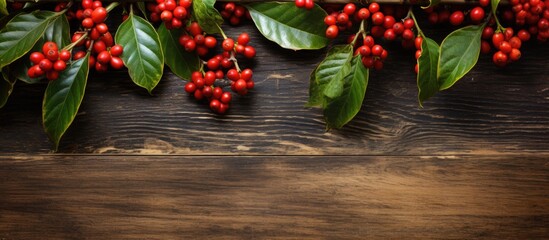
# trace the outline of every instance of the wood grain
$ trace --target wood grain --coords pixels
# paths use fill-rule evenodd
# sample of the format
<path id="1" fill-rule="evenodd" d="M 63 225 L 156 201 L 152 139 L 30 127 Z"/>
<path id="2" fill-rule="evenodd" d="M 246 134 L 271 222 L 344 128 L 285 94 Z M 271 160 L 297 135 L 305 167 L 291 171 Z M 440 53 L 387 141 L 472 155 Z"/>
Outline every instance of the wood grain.
<path id="1" fill-rule="evenodd" d="M 480 58 L 477 66 L 450 90 L 442 92 L 426 103 L 424 110 L 418 107 L 415 77 L 412 71 L 414 64 L 413 52 L 403 51 L 398 44 L 386 44 L 391 54 L 383 71 L 372 73 L 363 108 L 354 121 L 342 129 L 325 132 L 321 110 L 304 108 L 308 95 L 308 74 L 326 53 L 322 50 L 296 52 L 282 49 L 260 36 L 253 26 L 246 25 L 240 28 L 229 28 L 229 36 L 235 36 L 242 31 L 251 32 L 252 42 L 258 49 L 257 59 L 244 65 L 253 67 L 257 87 L 251 95 L 235 100 L 228 116 L 215 116 L 204 103 L 199 103 L 189 98 L 183 89 L 184 82 L 168 72 L 152 96 L 132 83 L 125 72 L 92 75 L 78 116 L 61 143 L 60 151 L 66 153 L 89 153 L 223 155 L 287 154 L 291 155 L 348 154 L 354 155 L 373 154 L 390 155 L 453 154 L 480 154 L 549 152 L 549 71 L 547 59 L 549 46 L 535 44 L 524 46 L 522 60 L 504 69 L 495 68 L 487 55 Z M 30 86 L 18 82 L 9 103 L 0 112 L 0 131 L 5 137 L 0 138 L 0 152 L 12 154 L 31 153 L 46 153 L 53 147 L 41 128 L 41 101 L 45 85 Z M 428 29 L 436 39 L 444 35 L 437 29 Z"/>
<path id="2" fill-rule="evenodd" d="M 525 155 L 521 156 L 420 156 L 252 157 L 114 156 L 62 156 L 0 157 L 0 239 L 282 239 L 467 239 L 478 238 L 501 239 L 547 239 L 549 235 L 549 155 Z"/>

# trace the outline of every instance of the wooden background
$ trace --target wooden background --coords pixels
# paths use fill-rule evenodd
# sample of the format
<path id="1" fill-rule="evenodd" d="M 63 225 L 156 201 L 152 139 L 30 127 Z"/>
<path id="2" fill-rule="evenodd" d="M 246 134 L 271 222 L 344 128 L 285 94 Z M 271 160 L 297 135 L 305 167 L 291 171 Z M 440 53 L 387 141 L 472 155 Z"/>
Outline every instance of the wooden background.
<path id="1" fill-rule="evenodd" d="M 0 113 L 0 239 L 376 239 L 381 238 L 452 239 L 490 238 L 495 239 L 549 239 L 549 46 L 534 43 L 523 46 L 523 59 L 505 69 L 495 68 L 488 56 L 482 56 L 477 66 L 451 89 L 426 102 L 424 110 L 418 107 L 413 52 L 404 51 L 396 44 L 388 44 L 390 55 L 384 70 L 372 73 L 363 108 L 354 121 L 342 129 L 326 132 L 320 110 L 304 108 L 308 92 L 308 75 L 325 54 L 325 50 L 296 52 L 283 50 L 261 37 L 255 28 L 249 24 L 238 28 L 229 28 L 229 35 L 235 37 L 242 31 L 250 32 L 258 52 L 256 60 L 245 64 L 254 68 L 257 88 L 247 97 L 235 99 L 228 116 L 216 116 L 203 104 L 190 99 L 183 89 L 184 82 L 168 72 L 152 96 L 132 83 L 125 72 L 92 75 L 78 117 L 62 141 L 59 154 L 50 154 L 51 144 L 41 127 L 41 100 L 45 86 L 18 83 L 9 102 Z M 439 41 L 445 32 L 436 28 L 427 31 Z"/>

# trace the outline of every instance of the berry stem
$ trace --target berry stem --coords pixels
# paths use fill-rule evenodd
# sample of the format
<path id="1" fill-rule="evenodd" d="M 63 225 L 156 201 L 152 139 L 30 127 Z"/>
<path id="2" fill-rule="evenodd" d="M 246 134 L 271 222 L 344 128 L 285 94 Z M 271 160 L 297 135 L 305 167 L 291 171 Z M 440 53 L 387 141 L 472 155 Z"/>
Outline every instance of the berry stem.
<path id="1" fill-rule="evenodd" d="M 352 46 L 354 46 L 357 40 L 359 35 L 361 34 L 365 35 L 366 33 L 365 28 L 366 30 L 366 20 L 362 20 L 360 24 L 358 32 L 355 34 L 355 38 L 353 40 L 350 44 Z"/>
<path id="2" fill-rule="evenodd" d="M 237 59 L 235 57 L 234 52 L 235 51 L 231 52 L 231 56 L 230 56 L 229 60 L 233 61 L 234 64 L 237 71 L 240 73 L 241 71 L 240 67 L 239 67 Z"/>
<path id="3" fill-rule="evenodd" d="M 63 50 L 67 50 L 70 51 L 77 45 L 81 42 L 86 39 L 89 33 L 86 31 L 78 40 L 64 47 Z"/>
<path id="4" fill-rule="evenodd" d="M 228 38 L 220 26 L 216 23 L 217 28 L 218 28 L 220 33 L 224 39 L 227 39 Z"/>
<path id="5" fill-rule="evenodd" d="M 423 32 L 419 26 L 418 21 L 417 21 L 413 12 L 413 8 L 411 7 L 410 6 L 408 14 L 414 21 L 414 23 L 419 35 L 423 38 L 425 38 L 425 34 L 424 36 Z"/>
<path id="6" fill-rule="evenodd" d="M 115 8 L 121 3 L 118 2 L 113 2 L 111 3 L 105 8 L 107 12 L 109 12 L 113 10 Z"/>

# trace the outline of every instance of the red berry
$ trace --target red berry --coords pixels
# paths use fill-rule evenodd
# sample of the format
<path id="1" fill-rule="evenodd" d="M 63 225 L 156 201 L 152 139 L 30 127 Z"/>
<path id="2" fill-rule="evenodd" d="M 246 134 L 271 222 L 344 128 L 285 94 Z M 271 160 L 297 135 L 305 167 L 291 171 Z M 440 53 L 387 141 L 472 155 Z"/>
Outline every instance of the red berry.
<path id="1" fill-rule="evenodd" d="M 57 51 L 58 51 L 58 47 L 56 43 L 54 42 L 47 42 L 45 43 L 44 44 L 42 50 L 44 54 L 47 54 L 50 50 Z"/>
<path id="2" fill-rule="evenodd" d="M 510 44 L 506 41 L 503 41 L 499 46 L 499 50 L 505 54 L 507 54 L 511 52 L 512 48 Z"/>
<path id="3" fill-rule="evenodd" d="M 392 16 L 385 16 L 384 18 L 383 27 L 386 29 L 392 29 L 394 24 L 396 23 L 396 21 L 394 17 Z"/>
<path id="4" fill-rule="evenodd" d="M 402 35 L 405 29 L 404 24 L 400 22 L 396 22 L 398 23 L 393 24 L 392 30 L 393 29 L 396 35 Z"/>
<path id="5" fill-rule="evenodd" d="M 204 85 L 209 86 L 213 85 L 216 79 L 216 74 L 212 71 L 207 71 L 204 75 L 203 80 L 204 78 Z"/>
<path id="6" fill-rule="evenodd" d="M 219 110 L 221 103 L 220 101 L 216 99 L 212 99 L 210 102 L 210 106 L 211 110 L 215 112 L 219 111 Z"/>
<path id="7" fill-rule="evenodd" d="M 240 77 L 240 75 L 236 69 L 231 69 L 229 70 L 228 70 L 226 75 L 229 80 L 234 81 L 238 80 Z"/>
<path id="8" fill-rule="evenodd" d="M 234 40 L 232 38 L 228 38 L 226 39 L 222 42 L 222 46 L 223 50 L 228 52 L 233 50 L 234 46 Z"/>
<path id="9" fill-rule="evenodd" d="M 418 37 L 420 36 L 416 37 L 414 41 L 414 46 L 415 44 L 416 49 L 421 49 L 423 40 L 422 37 Z"/>
<path id="10" fill-rule="evenodd" d="M 349 20 L 349 15 L 348 15 L 345 13 L 339 13 L 336 18 L 338 24 L 347 24 L 347 23 Z"/>
<path id="11" fill-rule="evenodd" d="M 521 29 L 517 34 L 518 38 L 522 41 L 525 42 L 523 41 L 528 41 L 530 38 L 530 34 L 527 30 Z"/>
<path id="12" fill-rule="evenodd" d="M 204 41 L 204 45 L 208 48 L 213 48 L 217 45 L 217 41 L 214 37 L 208 36 L 207 36 Z"/>
<path id="13" fill-rule="evenodd" d="M 510 27 L 507 28 L 506 27 L 503 33 L 505 38 L 505 40 L 509 41 L 508 40 L 514 36 L 514 32 L 512 28 Z"/>
<path id="14" fill-rule="evenodd" d="M 51 61 L 55 61 L 58 60 L 59 56 L 59 52 L 57 50 L 51 49 L 46 53 L 45 57 Z"/>
<path id="15" fill-rule="evenodd" d="M 381 55 L 383 51 L 383 47 L 379 45 L 374 45 L 371 49 L 372 55 L 377 56 L 381 56 Z"/>
<path id="16" fill-rule="evenodd" d="M 227 104 L 231 102 L 232 98 L 232 96 L 230 92 L 224 92 L 221 97 L 220 100 L 223 103 Z"/>
<path id="17" fill-rule="evenodd" d="M 489 53 L 491 49 L 491 45 L 485 40 L 482 40 L 481 43 L 481 53 L 487 54 Z"/>
<path id="18" fill-rule="evenodd" d="M 42 71 L 47 72 L 51 70 L 53 66 L 52 60 L 51 62 L 49 59 L 44 59 L 40 61 L 38 65 Z"/>
<path id="19" fill-rule="evenodd" d="M 100 34 L 104 34 L 108 32 L 109 30 L 108 26 L 104 23 L 98 23 L 100 24 L 96 24 L 95 27 Z"/>
<path id="20" fill-rule="evenodd" d="M 517 49 L 519 49 L 521 47 L 522 41 L 517 37 L 516 36 L 512 37 L 509 41 L 509 45 L 510 44 L 512 48 Z"/>
<path id="21" fill-rule="evenodd" d="M 114 57 L 118 57 L 122 55 L 123 51 L 123 47 L 120 45 L 115 45 L 110 48 L 110 54 Z"/>
<path id="22" fill-rule="evenodd" d="M 406 40 L 410 40 L 414 39 L 415 35 L 412 30 L 408 29 L 405 29 L 402 34 L 402 38 Z"/>
<path id="23" fill-rule="evenodd" d="M 298 8 L 304 8 L 305 6 L 305 0 L 295 0 L 295 6 Z"/>
<path id="24" fill-rule="evenodd" d="M 173 17 L 173 13 L 170 11 L 166 10 L 161 13 L 160 18 L 162 21 L 167 22 L 172 21 Z"/>
<path id="25" fill-rule="evenodd" d="M 192 82 L 188 82 L 185 86 L 185 91 L 188 93 L 193 93 L 195 92 L 197 88 L 195 84 Z"/>
<path id="26" fill-rule="evenodd" d="M 197 22 L 193 22 L 189 25 L 188 30 L 193 36 L 200 34 L 202 34 L 202 30 L 198 23 Z"/>
<path id="27" fill-rule="evenodd" d="M 392 29 L 387 29 L 384 33 L 384 38 L 389 41 L 392 41 L 396 39 L 396 35 L 393 29 L 391 28 Z"/>
<path id="28" fill-rule="evenodd" d="M 75 53 L 73 57 L 73 60 L 77 60 L 82 58 L 86 56 L 86 52 L 84 51 L 79 51 Z"/>
<path id="29" fill-rule="evenodd" d="M 43 54 L 40 52 L 32 52 L 30 56 L 30 60 L 34 65 L 38 65 L 40 61 L 41 61 L 46 58 L 45 57 L 44 54 Z"/>
<path id="30" fill-rule="evenodd" d="M 103 23 L 107 17 L 107 13 L 106 9 L 102 7 L 99 7 L 94 9 L 91 15 L 91 17 L 94 23 L 98 24 L 99 23 Z"/>
<path id="31" fill-rule="evenodd" d="M 251 46 L 246 46 L 244 50 L 244 56 L 247 58 L 253 58 L 256 54 L 256 49 Z"/>
<path id="32" fill-rule="evenodd" d="M 508 58 L 506 54 L 505 54 L 500 51 L 497 51 L 493 56 L 493 62 L 498 66 L 502 67 L 506 65 L 507 63 Z"/>
<path id="33" fill-rule="evenodd" d="M 370 16 L 370 11 L 366 8 L 362 8 L 358 11 L 357 15 L 360 20 L 365 20 L 369 18 Z M 331 25 L 333 24 L 329 24 L 327 25 Z"/>
<path id="34" fill-rule="evenodd" d="M 414 20 L 410 18 L 408 18 L 404 20 L 404 26 L 406 29 L 410 29 L 414 27 L 415 25 Z"/>
<path id="35" fill-rule="evenodd" d="M 472 21 L 476 23 L 480 22 L 485 16 L 485 12 L 483 8 L 481 7 L 474 7 L 469 14 Z"/>
<path id="36" fill-rule="evenodd" d="M 491 39 L 494 33 L 494 29 L 492 27 L 488 26 L 484 28 L 482 34 L 481 38 L 486 40 Z"/>
<path id="37" fill-rule="evenodd" d="M 364 57 L 365 56 L 369 56 L 371 55 L 371 51 L 370 47 L 364 45 L 358 48 L 358 52 Z"/>
<path id="38" fill-rule="evenodd" d="M 99 53 L 106 50 L 107 48 L 106 44 L 104 43 L 106 42 L 100 41 L 96 41 L 93 46 L 93 50 L 95 53 Z"/>
<path id="39" fill-rule="evenodd" d="M 329 26 L 332 25 L 336 25 L 337 22 L 336 17 L 335 17 L 331 15 L 327 15 L 324 19 L 324 21 L 325 25 Z"/>
<path id="40" fill-rule="evenodd" d="M 479 0 L 479 2 L 480 6 L 485 7 L 486 7 L 490 4 L 490 0 Z"/>
<path id="41" fill-rule="evenodd" d="M 223 91 L 220 87 L 216 87 L 213 89 L 213 93 L 212 95 L 214 99 L 220 99 L 223 93 Z"/>
<path id="42" fill-rule="evenodd" d="M 349 16 L 351 16 L 356 10 L 356 5 L 353 3 L 348 3 L 344 6 L 343 11 L 343 12 L 347 14 Z"/>
<path id="43" fill-rule="evenodd" d="M 505 38 L 503 34 L 498 32 L 499 33 L 495 33 L 492 37 L 492 42 L 495 47 L 499 49 L 500 44 L 505 40 Z"/>
<path id="44" fill-rule="evenodd" d="M 176 8 L 177 4 L 175 1 L 176 0 L 167 0 L 165 1 L 164 2 L 166 11 L 167 10 L 172 11 Z"/>
<path id="45" fill-rule="evenodd" d="M 512 61 L 516 61 L 520 59 L 521 55 L 521 53 L 519 49 L 517 49 L 513 48 L 509 54 L 509 59 Z"/>
<path id="46" fill-rule="evenodd" d="M 449 21 L 452 25 L 457 26 L 462 24 L 464 20 L 464 16 L 463 12 L 458 10 L 452 13 L 449 18 Z"/>
<path id="47" fill-rule="evenodd" d="M 240 73 L 240 77 L 246 81 L 247 81 L 251 80 L 253 75 L 253 71 L 250 69 L 245 69 Z"/>
<path id="48" fill-rule="evenodd" d="M 207 61 L 207 67 L 211 70 L 217 70 L 220 66 L 220 61 L 215 58 L 211 58 L 211 59 Z"/>
<path id="49" fill-rule="evenodd" d="M 380 25 L 384 23 L 385 19 L 385 17 L 383 13 L 381 12 L 377 12 L 372 15 L 372 23 L 375 25 Z"/>
<path id="50" fill-rule="evenodd" d="M 46 73 L 46 78 L 50 81 L 52 81 L 58 79 L 59 75 L 59 72 L 55 71 L 51 71 Z"/>
<path id="51" fill-rule="evenodd" d="M 242 33 L 242 35 L 241 33 L 237 39 L 237 43 L 241 45 L 246 45 L 248 44 L 250 40 L 250 36 L 246 33 Z"/>
<path id="52" fill-rule="evenodd" d="M 183 7 L 180 6 L 176 7 L 173 11 L 173 17 L 177 18 L 178 19 L 183 19 L 187 17 L 187 10 Z"/>
<path id="53" fill-rule="evenodd" d="M 235 83 L 234 81 L 234 85 L 236 92 L 240 93 L 246 90 L 247 89 L 247 85 L 245 80 L 241 79 L 238 79 Z"/>
<path id="54" fill-rule="evenodd" d="M 326 33 L 326 37 L 332 39 L 336 38 L 338 35 L 339 30 L 337 26 L 338 25 L 331 25 L 327 28 Z"/>
<path id="55" fill-rule="evenodd" d="M 207 98 L 211 98 L 213 94 L 213 90 L 212 87 L 204 87 L 202 90 L 202 92 L 203 96 Z"/>
<path id="56" fill-rule="evenodd" d="M 185 50 L 185 51 L 190 52 L 194 51 L 196 48 L 196 41 L 195 43 L 194 39 L 190 39 L 192 40 L 187 41 L 184 46 Z"/>
<path id="57" fill-rule="evenodd" d="M 370 10 L 370 13 L 374 13 L 378 12 L 380 8 L 379 4 L 374 2 L 375 3 L 371 3 L 368 7 L 369 12 Z"/>
<path id="58" fill-rule="evenodd" d="M 56 60 L 58 61 L 55 61 L 53 65 L 53 69 L 58 72 L 64 71 L 66 69 L 66 65 L 65 61 L 61 60 Z"/>
<path id="59" fill-rule="evenodd" d="M 374 38 L 371 36 L 368 36 L 364 37 L 363 41 L 363 45 L 370 47 L 370 48 L 374 46 L 375 42 Z"/>
<path id="60" fill-rule="evenodd" d="M 314 1 L 312 0 L 305 0 L 305 8 L 309 10 L 313 9 L 315 5 Z"/>
<path id="61" fill-rule="evenodd" d="M 100 52 L 97 56 L 96 59 L 99 63 L 104 64 L 109 64 L 110 60 L 111 60 L 111 56 L 109 52 L 105 50 L 105 51 Z"/>

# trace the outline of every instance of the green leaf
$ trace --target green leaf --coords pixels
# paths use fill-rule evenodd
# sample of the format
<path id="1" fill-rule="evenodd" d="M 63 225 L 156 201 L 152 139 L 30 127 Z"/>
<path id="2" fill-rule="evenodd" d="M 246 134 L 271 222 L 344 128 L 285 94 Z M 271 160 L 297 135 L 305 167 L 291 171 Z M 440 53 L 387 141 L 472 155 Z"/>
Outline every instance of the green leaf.
<path id="1" fill-rule="evenodd" d="M 89 54 L 85 57 L 73 62 L 69 65 L 65 71 L 61 72 L 58 79 L 49 83 L 44 96 L 42 112 L 43 116 L 43 124 L 46 132 L 55 145 L 56 151 L 61 138 L 73 121 L 78 111 L 80 105 L 84 96 L 89 70 Z"/>
<path id="2" fill-rule="evenodd" d="M 247 5 L 251 16 L 258 30 L 268 39 L 275 42 L 284 48 L 295 50 L 306 49 L 319 49 L 324 47 L 330 42 L 325 36 L 326 27 L 323 20 L 327 14 L 322 8 L 315 4 L 314 8 L 310 10 L 304 10 L 296 7 L 293 2 L 280 3 L 278 2 L 260 2 Z"/>
<path id="3" fill-rule="evenodd" d="M 421 55 L 417 61 L 419 68 L 417 76 L 417 83 L 419 92 L 418 95 L 418 100 L 421 107 L 423 102 L 423 101 L 433 96 L 438 92 L 439 88 L 439 84 L 437 78 L 437 69 L 439 57 L 439 46 L 436 42 L 429 38 L 424 37 L 422 42 L 421 49 Z"/>
<path id="4" fill-rule="evenodd" d="M 216 0 L 194 0 L 192 5 L 193 9 L 194 17 L 201 27 L 203 31 L 204 31 L 210 34 L 214 34 L 220 32 L 219 26 L 223 23 L 223 18 L 215 8 L 214 5 Z"/>
<path id="5" fill-rule="evenodd" d="M 164 61 L 164 57 L 159 37 L 156 31 L 152 25 L 141 17 L 134 15 L 132 11 L 128 18 L 119 27 L 115 37 L 116 43 L 124 46 L 124 52 L 121 57 L 128 69 L 129 75 L 135 83 L 151 92 L 159 82 L 163 74 Z"/>
<path id="6" fill-rule="evenodd" d="M 344 87 L 341 95 L 334 99 L 328 100 L 326 107 L 324 109 L 324 115 L 328 128 L 341 128 L 355 117 L 360 110 L 364 99 L 368 82 L 369 73 L 367 68 L 362 63 L 360 54 L 352 58 L 350 73 L 343 78 L 344 83 Z"/>
<path id="7" fill-rule="evenodd" d="M 0 14 L 4 15 L 8 15 L 9 14 L 7 10 L 7 4 L 6 0 L 0 0 Z"/>
<path id="8" fill-rule="evenodd" d="M 345 77 L 350 69 L 349 64 L 352 58 L 353 50 L 352 45 L 343 45 L 335 46 L 331 49 L 329 51 L 326 57 L 316 68 L 311 75 L 310 79 L 309 98 L 307 105 L 308 107 L 323 106 L 325 101 L 324 99 L 326 86 L 333 80 L 339 81 Z M 328 95 L 332 95 L 329 92 Z"/>
<path id="9" fill-rule="evenodd" d="M 423 10 L 424 9 L 438 5 L 441 1 L 442 0 L 429 0 L 429 5 L 425 6 L 422 6 Z"/>
<path id="10" fill-rule="evenodd" d="M 146 6 L 144 1 L 139 1 L 138 3 L 137 1 L 137 6 L 140 11 L 143 15 L 143 17 L 147 20 L 148 20 L 147 17 Z"/>
<path id="11" fill-rule="evenodd" d="M 163 23 L 158 31 L 164 54 L 165 63 L 169 66 L 172 72 L 181 78 L 189 80 L 192 72 L 198 70 L 200 67 L 200 60 L 195 52 L 192 53 L 185 51 L 183 47 L 179 44 L 178 39 L 181 34 L 184 30 L 182 28 L 178 29 L 168 30 Z"/>
<path id="12" fill-rule="evenodd" d="M 0 69 L 16 60 L 27 53 L 43 35 L 50 22 L 54 20 L 62 14 L 48 11 L 36 11 L 32 13 L 16 15 L 0 32 Z"/>
<path id="13" fill-rule="evenodd" d="M 10 76 L 9 71 L 6 67 L 2 71 L 0 75 L 0 108 L 4 107 L 7 102 L 9 97 L 11 94 L 16 81 L 15 77 Z"/>
<path id="14" fill-rule="evenodd" d="M 440 49 L 440 54 L 438 64 L 438 80 L 440 84 L 440 90 L 444 90 L 449 88 L 454 84 L 473 68 L 479 58 L 483 25 L 471 25 L 456 30 L 448 35 L 441 44 Z"/>
<path id="15" fill-rule="evenodd" d="M 495 14 L 498 6 L 500 2 L 500 0 L 491 0 L 491 6 L 493 14 Z"/>
<path id="16" fill-rule="evenodd" d="M 48 41 L 52 41 L 56 43 L 60 49 L 65 46 L 71 44 L 70 26 L 66 16 L 64 14 L 54 20 L 50 23 L 45 31 L 43 36 L 44 42 Z"/>

